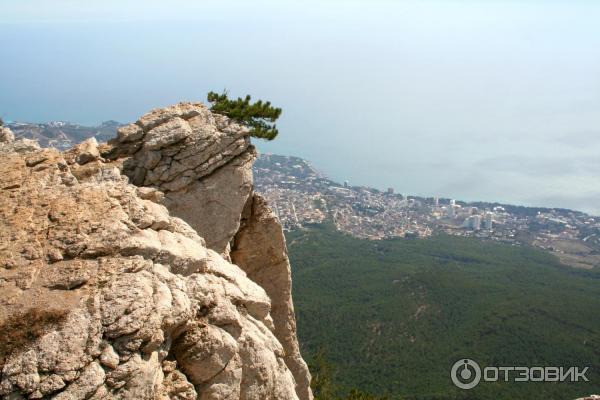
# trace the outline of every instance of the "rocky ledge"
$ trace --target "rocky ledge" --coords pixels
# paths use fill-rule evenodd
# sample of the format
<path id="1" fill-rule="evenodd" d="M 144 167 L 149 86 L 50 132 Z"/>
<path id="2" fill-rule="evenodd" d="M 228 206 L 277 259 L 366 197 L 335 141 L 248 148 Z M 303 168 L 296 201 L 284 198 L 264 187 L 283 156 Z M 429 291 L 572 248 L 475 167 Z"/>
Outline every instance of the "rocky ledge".
<path id="1" fill-rule="evenodd" d="M 256 154 L 244 127 L 211 112 L 202 104 L 183 103 L 148 113 L 133 124 L 120 129 L 117 137 L 105 145 L 91 139 L 63 153 L 53 149 L 41 149 L 33 141 L 18 140 L 4 127 L 0 133 L 0 333 L 0 397 L 10 399 L 187 399 L 220 400 L 311 399 L 309 372 L 299 352 L 291 292 L 290 267 L 281 226 L 263 199 L 252 192 L 252 167 Z"/>

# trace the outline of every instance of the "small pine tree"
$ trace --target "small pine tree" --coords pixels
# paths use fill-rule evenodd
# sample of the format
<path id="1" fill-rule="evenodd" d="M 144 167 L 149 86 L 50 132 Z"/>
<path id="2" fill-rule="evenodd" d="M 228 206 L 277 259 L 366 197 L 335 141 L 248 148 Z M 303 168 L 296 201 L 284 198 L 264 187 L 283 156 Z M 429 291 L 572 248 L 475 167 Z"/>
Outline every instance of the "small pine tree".
<path id="1" fill-rule="evenodd" d="M 4 122 L 2 118 L 0 116 L 0 127 L 4 126 Z"/>
<path id="2" fill-rule="evenodd" d="M 390 399 L 386 396 L 380 397 L 365 393 L 357 389 L 352 389 L 346 398 L 346 400 L 388 400 Z"/>
<path id="3" fill-rule="evenodd" d="M 279 134 L 274 122 L 280 117 L 282 110 L 279 108 L 273 107 L 269 101 L 265 102 L 259 99 L 256 103 L 251 103 L 251 96 L 249 95 L 242 99 L 230 100 L 226 91 L 221 94 L 212 91 L 207 94 L 207 99 L 211 104 L 211 111 L 217 114 L 224 115 L 250 128 L 250 135 L 254 137 L 268 140 L 272 140 Z"/>
<path id="4" fill-rule="evenodd" d="M 324 349 L 320 349 L 315 355 L 313 361 L 308 365 L 312 375 L 311 386 L 315 399 L 316 400 L 337 400 L 338 386 L 334 383 L 335 367 L 327 360 Z"/>
<path id="5" fill-rule="evenodd" d="M 315 400 L 390 400 L 389 396 L 377 396 L 366 393 L 361 390 L 354 388 L 344 397 L 340 393 L 342 388 L 335 382 L 336 368 L 326 357 L 326 351 L 320 348 L 309 363 L 309 368 L 312 376 L 311 387 Z"/>

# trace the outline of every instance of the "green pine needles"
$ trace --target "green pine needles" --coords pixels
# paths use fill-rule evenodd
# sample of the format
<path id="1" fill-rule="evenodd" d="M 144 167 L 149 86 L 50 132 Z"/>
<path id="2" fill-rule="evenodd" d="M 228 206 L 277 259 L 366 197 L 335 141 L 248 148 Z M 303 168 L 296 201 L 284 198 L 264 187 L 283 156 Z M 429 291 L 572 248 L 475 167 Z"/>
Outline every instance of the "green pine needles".
<path id="1" fill-rule="evenodd" d="M 251 104 L 251 96 L 249 95 L 242 99 L 240 97 L 235 100 L 228 99 L 227 91 L 220 94 L 210 91 L 207 96 L 207 100 L 211 103 L 211 111 L 217 114 L 224 115 L 250 128 L 250 136 L 268 140 L 272 140 L 279 134 L 274 122 L 280 117 L 282 110 L 279 108 L 273 107 L 269 101 L 265 102 L 259 100 Z"/>

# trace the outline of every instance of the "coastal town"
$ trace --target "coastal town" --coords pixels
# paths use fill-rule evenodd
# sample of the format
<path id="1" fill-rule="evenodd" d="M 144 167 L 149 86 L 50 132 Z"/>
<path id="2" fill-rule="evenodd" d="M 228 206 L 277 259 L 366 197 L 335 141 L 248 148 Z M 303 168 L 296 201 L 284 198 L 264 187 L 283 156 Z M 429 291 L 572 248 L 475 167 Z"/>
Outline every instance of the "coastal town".
<path id="1" fill-rule="evenodd" d="M 306 225 L 331 221 L 338 230 L 359 238 L 378 240 L 394 238 L 426 238 L 435 234 L 444 234 L 469 237 L 502 242 L 514 245 L 528 244 L 554 253 L 566 264 L 581 268 L 592 268 L 600 265 L 600 218 L 572 210 L 516 206 L 495 203 L 467 202 L 444 198 L 409 196 L 397 193 L 391 188 L 383 191 L 363 186 L 353 186 L 346 182 L 340 184 L 329 179 L 301 158 L 266 154 L 260 156 L 255 165 L 255 189 L 267 198 L 286 230 L 299 229 Z"/>
<path id="2" fill-rule="evenodd" d="M 527 244 L 551 252 L 560 258 L 563 263 L 580 268 L 592 268 L 600 265 L 600 217 L 572 210 L 519 206 L 485 202 L 467 202 L 440 197 L 421 197 L 397 193 L 391 188 L 380 190 L 369 187 L 351 185 L 348 181 L 341 183 L 331 180 L 305 160 L 297 157 L 268 154 L 261 154 L 254 165 L 255 190 L 266 197 L 286 230 L 299 229 L 310 224 L 332 222 L 338 230 L 358 238 L 373 240 L 400 238 L 412 239 L 429 237 L 438 233 L 501 242 L 516 246 Z M 63 121 L 54 121 L 41 124 L 17 122 L 7 123 L 17 136 L 38 140 L 42 146 L 50 146 L 66 149 L 88 137 L 94 136 L 100 141 L 105 141 L 114 135 L 114 131 L 120 124 L 111 120 L 95 127 L 88 127 Z"/>

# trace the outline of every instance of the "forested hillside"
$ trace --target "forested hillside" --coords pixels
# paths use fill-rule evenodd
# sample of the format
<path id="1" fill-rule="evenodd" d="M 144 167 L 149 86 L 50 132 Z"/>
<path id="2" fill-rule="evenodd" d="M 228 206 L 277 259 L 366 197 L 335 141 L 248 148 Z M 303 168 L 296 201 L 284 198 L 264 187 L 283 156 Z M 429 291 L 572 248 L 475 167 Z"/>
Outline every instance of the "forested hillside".
<path id="1" fill-rule="evenodd" d="M 600 317 L 600 273 L 564 267 L 552 255 L 530 248 L 489 243 L 466 238 L 439 236 L 426 240 L 399 239 L 379 241 L 360 240 L 340 233 L 327 223 L 288 233 L 287 238 L 293 268 L 294 298 L 298 317 L 299 337 L 306 354 L 315 354 L 322 348 L 327 359 L 337 367 L 336 379 L 345 389 L 356 388 L 376 394 L 390 393 L 391 398 L 426 399 L 474 398 L 479 399 L 554 398 L 567 399 L 600 391 Z M 453 386 L 449 374 L 451 366 L 458 358 L 472 358 L 482 365 L 513 366 L 590 366 L 589 383 L 483 383 L 469 391 L 460 391 Z"/>

